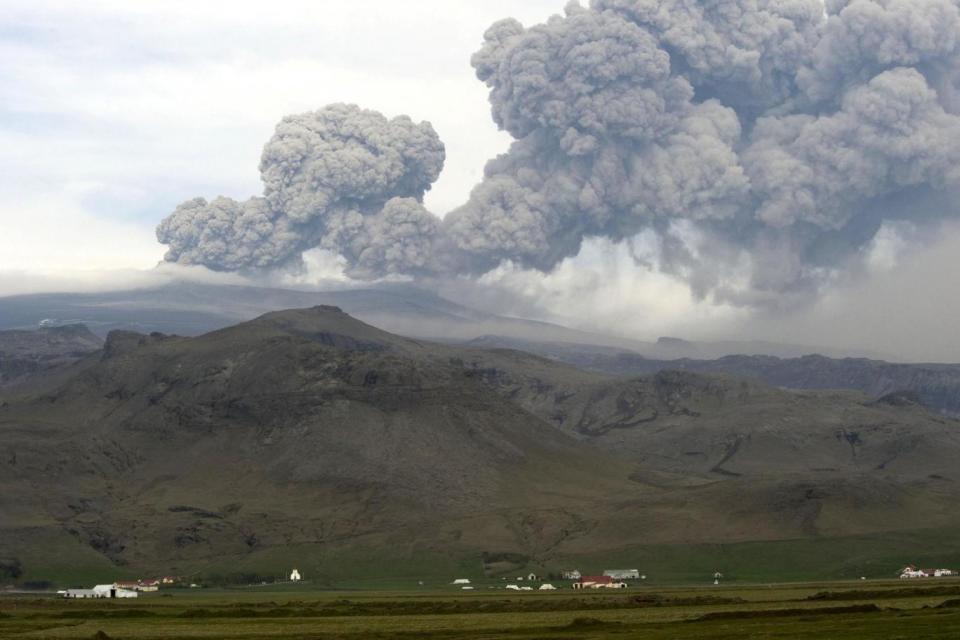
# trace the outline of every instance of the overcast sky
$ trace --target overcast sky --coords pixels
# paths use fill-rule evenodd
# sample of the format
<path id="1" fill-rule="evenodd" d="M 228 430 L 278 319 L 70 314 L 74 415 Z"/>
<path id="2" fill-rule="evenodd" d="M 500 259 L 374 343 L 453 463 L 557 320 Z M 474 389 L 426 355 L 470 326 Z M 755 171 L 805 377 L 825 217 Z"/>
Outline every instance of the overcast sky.
<path id="1" fill-rule="evenodd" d="M 563 0 L 389 0 L 244 2 L 115 0 L 8 0 L 0 5 L 0 294 L 128 280 L 132 270 L 152 269 L 165 250 L 154 238 L 154 226 L 180 202 L 198 195 L 246 198 L 261 191 L 257 166 L 261 148 L 282 115 L 315 109 L 332 102 L 350 102 L 391 115 L 431 121 L 448 150 L 444 171 L 425 201 L 429 209 L 441 215 L 462 202 L 480 178 L 485 161 L 506 149 L 510 140 L 491 121 L 486 89 L 468 63 L 489 24 L 510 15 L 529 25 L 562 10 Z M 757 338 L 869 349 L 915 359 L 960 361 L 960 343 L 952 336 L 960 315 L 960 295 L 954 262 L 960 234 L 954 230 L 920 253 L 901 255 L 897 247 L 881 248 L 876 272 L 869 279 L 839 288 L 813 306 L 785 315 L 763 316 L 694 300 L 684 284 L 637 268 L 626 247 L 590 240 L 579 258 L 565 262 L 551 275 L 499 269 L 482 280 L 505 310 L 564 321 L 572 325 L 648 339 L 665 334 L 697 338 Z"/>
<path id="2" fill-rule="evenodd" d="M 556 0 L 421 0 L 398 2 L 377 0 L 248 2 L 113 0 L 70 1 L 30 0 L 1 3 L 0 14 L 0 269 L 40 271 L 153 266 L 164 252 L 153 236 L 154 226 L 180 202 L 197 195 L 245 198 L 261 190 L 257 165 L 262 147 L 282 115 L 315 109 L 332 102 L 350 102 L 394 116 L 403 114 L 433 123 L 448 151 L 444 172 L 427 199 L 428 208 L 441 214 L 463 201 L 471 186 L 479 180 L 485 161 L 505 149 L 510 139 L 491 122 L 485 87 L 475 78 L 468 59 L 481 43 L 484 29 L 497 19 L 510 15 L 532 24 L 563 8 Z"/>

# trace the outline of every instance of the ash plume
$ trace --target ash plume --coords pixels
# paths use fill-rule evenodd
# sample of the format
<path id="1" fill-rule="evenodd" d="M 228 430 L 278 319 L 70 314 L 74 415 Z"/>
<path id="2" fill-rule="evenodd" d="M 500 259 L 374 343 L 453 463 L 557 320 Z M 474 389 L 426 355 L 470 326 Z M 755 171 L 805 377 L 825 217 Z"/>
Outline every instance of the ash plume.
<path id="1" fill-rule="evenodd" d="M 263 149 L 260 165 L 264 194 L 241 203 L 221 196 L 209 202 L 199 198 L 183 203 L 156 228 L 159 241 L 169 246 L 166 261 L 203 265 L 218 271 L 265 269 L 298 261 L 303 251 L 319 246 L 348 254 L 363 272 L 379 276 L 393 271 L 406 272 L 422 266 L 422 252 L 432 234 L 433 219 L 417 204 L 441 172 L 445 156 L 444 146 L 429 123 L 416 124 L 406 116 L 388 120 L 383 115 L 351 105 L 334 104 L 314 112 L 284 117 Z M 408 237 L 411 227 L 427 234 L 422 240 Z M 398 252 L 389 248 L 401 238 L 406 248 Z"/>
<path id="2" fill-rule="evenodd" d="M 741 305 L 767 305 L 814 292 L 863 256 L 877 232 L 904 224 L 932 227 L 960 213 L 955 197 L 960 189 L 960 0 L 828 0 L 626 0 L 594 0 L 588 8 L 571 1 L 563 13 L 529 29 L 509 18 L 490 26 L 472 62 L 479 79 L 489 87 L 493 120 L 515 139 L 508 152 L 491 160 L 465 203 L 441 219 L 422 208 L 422 196 L 441 171 L 444 148 L 430 126 L 341 105 L 283 119 L 260 162 L 265 194 L 242 203 L 224 198 L 187 201 L 159 225 L 158 238 L 170 247 L 166 259 L 224 270 L 268 269 L 297 261 L 304 250 L 319 246 L 342 255 L 350 276 L 482 274 L 505 262 L 546 272 L 578 252 L 585 238 L 599 237 L 617 241 L 653 234 L 655 249 L 635 258 L 654 269 L 683 278 L 697 295 Z"/>

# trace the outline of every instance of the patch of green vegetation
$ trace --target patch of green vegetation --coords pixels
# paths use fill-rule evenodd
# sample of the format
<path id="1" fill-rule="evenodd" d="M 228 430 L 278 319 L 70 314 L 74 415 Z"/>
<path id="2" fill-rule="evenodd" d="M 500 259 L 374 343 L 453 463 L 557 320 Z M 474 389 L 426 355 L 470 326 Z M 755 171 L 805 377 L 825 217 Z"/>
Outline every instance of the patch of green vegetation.
<path id="1" fill-rule="evenodd" d="M 960 566 L 960 540 L 953 529 L 924 530 L 837 538 L 821 538 L 708 545 L 641 545 L 625 549 L 620 552 L 589 555 L 565 559 L 565 563 L 592 572 L 615 567 L 636 567 L 646 574 L 649 585 L 711 583 L 715 572 L 721 572 L 725 583 L 753 583 L 857 579 L 887 579 L 895 577 L 903 566 L 908 564 Z"/>
<path id="2" fill-rule="evenodd" d="M 23 573 L 23 569 L 21 561 L 15 557 L 10 557 L 8 558 L 0 558 L 0 580 L 15 580 L 21 577 Z"/>
<path id="3" fill-rule="evenodd" d="M 17 560 L 19 561 L 21 574 L 17 580 L 18 585 L 25 586 L 29 583 L 62 587 L 88 587 L 94 584 L 138 577 L 128 569 L 119 567 L 112 563 L 103 555 L 71 538 L 66 532 L 54 532 L 48 529 L 30 532 L 30 545 L 18 544 Z M 0 546 L 5 545 L 4 541 L 0 538 Z"/>
<path id="4" fill-rule="evenodd" d="M 808 600 L 817 601 L 868 600 L 880 597 L 924 597 L 939 596 L 960 595 L 960 584 L 947 584 L 946 585 L 905 587 L 900 589 L 868 590 L 822 591 L 809 597 Z"/>
<path id="5" fill-rule="evenodd" d="M 576 617 L 564 629 L 579 630 L 583 630 L 585 629 L 594 631 L 601 627 L 609 626 L 611 623 L 592 617 Z"/>
<path id="6" fill-rule="evenodd" d="M 155 611 L 144 609 L 123 608 L 121 609 L 91 610 L 76 610 L 64 611 L 59 614 L 59 618 L 72 619 L 94 619 L 135 618 L 139 619 L 158 615 Z"/>
<path id="7" fill-rule="evenodd" d="M 201 577 L 250 574 L 260 578 L 246 583 L 256 585 L 271 576 L 282 582 L 291 568 L 297 567 L 307 582 L 307 588 L 322 588 L 384 590 L 436 588 L 449 584 L 454 578 L 463 577 L 479 581 L 484 578 L 479 556 L 450 557 L 446 554 L 415 552 L 402 555 L 388 549 L 356 546 L 331 553 L 327 546 L 306 544 L 262 549 L 239 558 L 218 561 L 205 566 L 200 573 Z M 270 588 L 301 590 L 297 585 L 277 585 Z M 232 584 L 227 582 L 210 581 L 214 584 Z"/>
<path id="8" fill-rule="evenodd" d="M 145 594 L 135 601 L 77 600 L 15 596 L 0 596 L 0 638 L 43 637 L 52 640 L 122 638 L 126 640 L 163 640 L 255 638 L 365 640 L 372 638 L 429 638 L 439 640 L 505 640 L 525 638 L 651 638 L 655 640 L 733 640 L 747 637 L 789 639 L 820 637 L 842 640 L 906 637 L 945 640 L 955 638 L 960 622 L 958 600 L 932 596 L 924 585 L 904 585 L 891 581 L 875 584 L 871 600 L 838 606 L 809 600 L 817 592 L 863 594 L 856 584 L 767 585 L 763 588 L 721 587 L 630 589 L 626 592 L 488 593 L 408 593 L 358 592 L 348 595 L 319 591 L 292 593 L 215 590 L 174 590 L 168 599 L 161 594 Z"/>
<path id="9" fill-rule="evenodd" d="M 746 609 L 738 610 L 711 612 L 704 614 L 694 621 L 768 618 L 785 618 L 814 615 L 843 615 L 873 613 L 877 613 L 883 610 L 875 604 L 862 604 L 839 607 L 825 607 L 814 610 L 808 609 L 773 609 L 751 610 Z"/>
<path id="10" fill-rule="evenodd" d="M 532 559 L 505 574 L 509 579 L 533 571 L 561 586 L 566 582 L 554 579 L 563 569 L 578 568 L 587 575 L 611 568 L 635 567 L 648 577 L 643 583 L 652 587 L 687 584 L 711 584 L 715 572 L 723 573 L 723 584 L 737 584 L 858 579 L 890 579 L 906 564 L 960 566 L 960 541 L 951 530 L 932 529 L 865 536 L 703 545 L 633 545 L 619 551 Z M 303 544 L 259 549 L 245 555 L 199 564 L 181 573 L 190 581 L 209 586 L 292 592 L 314 589 L 359 590 L 405 590 L 419 592 L 439 589 L 454 590 L 453 578 L 469 578 L 476 591 L 505 586 L 503 577 L 488 574 L 491 554 L 463 551 L 454 553 L 426 550 L 398 552 L 380 547 L 354 546 L 332 550 L 328 546 Z M 18 583 L 46 584 L 50 587 L 87 587 L 98 583 L 178 572 L 164 567 L 118 567 L 90 549 L 76 543 L 66 548 L 78 553 L 68 559 L 59 539 L 48 545 L 41 539 L 18 559 L 23 571 Z M 286 583 L 287 573 L 296 566 L 306 579 L 302 584 Z M 523 556 L 496 556 L 514 566 Z"/>

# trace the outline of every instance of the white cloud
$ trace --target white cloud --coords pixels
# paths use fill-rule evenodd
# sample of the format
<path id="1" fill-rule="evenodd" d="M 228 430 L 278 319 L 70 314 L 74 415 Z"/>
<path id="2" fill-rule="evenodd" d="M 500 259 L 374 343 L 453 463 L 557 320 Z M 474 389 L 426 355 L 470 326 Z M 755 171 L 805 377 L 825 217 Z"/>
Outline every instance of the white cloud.
<path id="1" fill-rule="evenodd" d="M 480 43 L 483 30 L 495 19 L 519 13 L 512 3 L 433 0 L 400 3 L 365 0 L 349 3 L 275 1 L 266 12 L 262 2 L 89 2 L 82 5 L 45 0 L 15 3 L 6 9 L 7 39 L 0 43 L 0 73 L 2 77 L 3 129 L 17 131 L 24 116 L 42 124 L 28 134 L 42 147 L 58 146 L 64 128 L 87 141 L 86 156 L 105 182 L 136 179 L 118 167 L 137 167 L 150 176 L 152 167 L 184 176 L 187 186 L 206 183 L 209 187 L 258 189 L 256 167 L 260 148 L 281 116 L 340 101 L 432 121 L 449 148 L 447 168 L 430 200 L 442 212 L 463 201 L 487 159 L 504 148 L 508 137 L 497 132 L 490 118 L 484 85 L 474 78 L 468 59 Z M 558 8 L 554 0 L 530 2 L 518 11 L 531 21 L 541 20 Z"/>
<path id="2" fill-rule="evenodd" d="M 44 274 L 90 270 L 152 267 L 162 258 L 163 249 L 151 239 L 151 228 L 142 223 L 110 221 L 97 218 L 76 205 L 90 185 L 75 183 L 64 185 L 68 188 L 61 193 L 31 194 L 16 198 L 0 196 L 0 209 L 26 222 L 22 224 L 8 224 L 5 220 L 0 235 L 0 270 L 7 271 L 14 270 Z"/>

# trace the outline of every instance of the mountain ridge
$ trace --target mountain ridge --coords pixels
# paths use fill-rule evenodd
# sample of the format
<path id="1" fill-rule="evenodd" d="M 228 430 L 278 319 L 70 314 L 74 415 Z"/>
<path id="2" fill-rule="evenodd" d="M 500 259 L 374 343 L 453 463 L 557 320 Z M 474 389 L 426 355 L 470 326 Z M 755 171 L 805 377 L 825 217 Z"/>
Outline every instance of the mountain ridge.
<path id="1" fill-rule="evenodd" d="M 804 355 L 798 358 L 784 358 L 762 355 L 732 355 L 710 360 L 686 358 L 667 360 L 649 358 L 635 352 L 600 347 L 521 340 L 500 336 L 485 336 L 467 344 L 490 348 L 511 348 L 523 350 L 585 369 L 613 375 L 644 375 L 667 369 L 685 370 L 706 373 L 721 373 L 759 380 L 774 386 L 802 390 L 848 389 L 865 393 L 876 399 L 895 392 L 914 392 L 923 404 L 936 411 L 952 416 L 960 416 L 960 365 L 935 363 L 896 363 L 865 358 L 831 358 L 817 354 Z"/>
<path id="2" fill-rule="evenodd" d="M 197 337 L 111 333 L 97 361 L 46 387 L 0 395 L 0 556 L 18 558 L 29 572 L 62 571 L 54 559 L 75 553 L 102 567 L 188 572 L 224 565 L 263 568 L 291 549 L 316 566 L 361 552 L 442 563 L 458 558 L 522 557 L 530 566 L 553 567 L 591 553 L 623 553 L 640 544 L 734 544 L 876 534 L 911 529 L 905 523 L 922 522 L 929 528 L 955 525 L 957 424 L 908 403 L 880 404 L 856 393 L 792 393 L 745 380 L 678 371 L 637 378 L 609 377 L 518 351 L 430 343 L 386 333 L 329 306 L 272 313 Z"/>
<path id="3" fill-rule="evenodd" d="M 139 331 L 197 335 L 247 320 L 273 310 L 308 307 L 318 304 L 334 305 L 365 321 L 395 333 L 424 339 L 457 342 L 473 340 L 487 334 L 509 336 L 513 339 L 591 344 L 639 352 L 656 358 L 711 357 L 733 353 L 769 353 L 794 356 L 820 351 L 828 355 L 850 355 L 830 349 L 799 345 L 782 345 L 766 342 L 692 342 L 676 339 L 667 339 L 651 342 L 573 329 L 556 323 L 499 315 L 448 300 L 435 293 L 407 285 L 383 285 L 378 288 L 325 291 L 282 289 L 244 285 L 218 285 L 187 281 L 175 281 L 162 285 L 137 289 L 90 293 L 30 294 L 0 298 L 0 328 L 33 328 L 42 320 L 61 322 L 85 322 L 98 334 L 103 335 L 115 328 Z"/>

